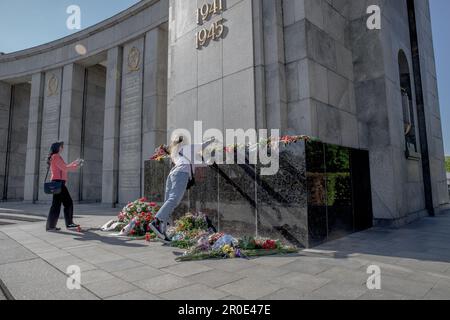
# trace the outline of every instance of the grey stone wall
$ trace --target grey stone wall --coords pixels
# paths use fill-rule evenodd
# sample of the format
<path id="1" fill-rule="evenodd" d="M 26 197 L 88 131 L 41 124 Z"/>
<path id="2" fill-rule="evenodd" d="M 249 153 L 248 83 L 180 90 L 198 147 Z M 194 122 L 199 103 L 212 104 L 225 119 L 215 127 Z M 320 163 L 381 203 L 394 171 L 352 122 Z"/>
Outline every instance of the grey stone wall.
<path id="1" fill-rule="evenodd" d="M 416 11 L 416 16 L 418 27 L 418 38 L 419 38 L 422 75 L 422 81 L 428 133 L 428 137 L 433 195 L 433 205 L 437 208 L 442 205 L 449 203 L 449 196 L 446 184 L 445 161 L 445 156 L 443 143 L 442 124 L 443 119 L 441 117 L 437 84 L 436 67 L 431 25 L 431 21 L 429 4 L 429 0 L 423 1 L 415 1 Z"/>
<path id="2" fill-rule="evenodd" d="M 403 119 L 401 100 L 398 60 L 399 51 L 401 50 L 406 54 L 410 70 L 412 77 L 413 71 L 408 16 L 406 1 L 401 1 L 397 2 L 386 2 L 384 5 L 385 17 L 383 23 L 383 29 L 382 39 L 384 62 L 386 94 L 388 109 L 388 114 L 392 164 L 396 188 L 396 205 L 395 209 L 400 217 L 406 217 L 412 214 L 415 214 L 425 209 L 424 185 L 421 161 L 405 159 L 404 153 L 405 149 L 405 138 L 402 125 Z M 418 143 L 420 146 L 417 107 L 414 106 L 414 114 L 416 135 Z M 413 100 L 415 105 L 416 93 L 413 87 Z M 414 79 L 411 79 L 411 85 L 414 86 Z M 418 194 L 423 196 L 418 197 Z"/>
<path id="3" fill-rule="evenodd" d="M 283 1 L 286 68 L 288 112 L 288 126 L 291 131 L 315 136 L 326 142 L 356 148 L 364 147 L 358 133 L 363 130 L 364 124 L 358 121 L 353 84 L 354 77 L 353 70 L 351 46 L 349 39 L 348 19 L 345 15 L 345 7 L 342 1 L 320 1 L 303 0 L 299 1 Z"/>
<path id="4" fill-rule="evenodd" d="M 412 74 L 411 48 L 406 1 L 362 1 L 294 0 L 272 1 L 228 1 L 227 9 L 222 16 L 230 15 L 226 23 L 229 33 L 223 40 L 211 43 L 205 48 L 197 51 L 190 40 L 199 29 L 191 13 L 204 2 L 185 2 L 172 0 L 169 24 L 169 87 L 168 120 L 169 132 L 177 128 L 188 128 L 196 120 L 203 120 L 207 128 L 278 128 L 282 133 L 305 134 L 317 137 L 324 142 L 354 148 L 370 150 L 370 156 L 375 219 L 404 223 L 425 214 L 425 195 L 421 160 L 406 159 L 398 61 L 399 49 L 407 54 Z M 443 171 L 443 151 L 433 56 L 428 1 L 416 1 L 422 62 L 429 137 L 434 206 L 448 202 Z M 240 88 L 236 88 L 233 98 L 227 97 L 227 57 L 234 60 L 253 58 L 251 81 L 235 80 L 252 98 L 255 114 L 249 118 L 246 107 L 237 112 L 234 106 L 225 104 L 223 99 L 232 99 L 234 105 L 240 106 L 245 100 L 240 94 Z M 233 37 L 233 23 L 239 23 L 242 35 L 252 25 L 252 43 L 235 51 L 226 51 L 231 42 L 239 42 L 240 36 Z M 366 8 L 372 4 L 380 5 L 382 12 L 382 30 L 368 30 Z M 236 16 L 229 13 L 238 5 L 243 6 L 240 15 Z M 251 23 L 243 25 L 248 11 L 252 11 Z M 226 118 L 237 114 L 241 118 L 227 123 Z M 201 67 L 206 64 L 210 65 L 209 71 Z M 245 51 L 253 45 L 253 52 Z"/>
<path id="5" fill-rule="evenodd" d="M 7 199 L 12 201 L 23 200 L 24 198 L 24 188 L 27 144 L 30 95 L 30 84 L 19 84 L 13 86 L 13 95 L 12 114 L 10 136 L 10 147 L 8 156 L 7 189 Z"/>
<path id="6" fill-rule="evenodd" d="M 47 157 L 51 144 L 59 140 L 60 132 L 61 104 L 62 68 L 45 72 L 45 83 L 43 109 L 41 139 L 40 165 L 39 174 L 39 181 L 41 182 L 39 186 L 39 195 L 38 197 L 39 201 L 50 201 L 51 197 L 45 194 L 43 188 L 43 182 L 44 182 L 47 170 Z M 49 88 L 49 80 L 53 78 L 57 80 L 57 85 L 52 89 Z"/>
<path id="7" fill-rule="evenodd" d="M 70 64 L 63 67 L 63 76 L 60 117 L 59 130 L 59 140 L 64 141 L 64 149 L 62 153 L 63 158 L 68 164 L 81 157 L 82 143 L 83 113 L 85 73 L 85 68 L 78 64 Z M 79 169 L 68 173 L 67 187 L 73 199 L 77 202 L 80 198 L 80 189 L 81 173 Z"/>
<path id="8" fill-rule="evenodd" d="M 144 172 L 145 163 L 153 154 L 156 147 L 167 142 L 167 83 L 168 61 L 168 35 L 167 24 L 164 24 L 159 27 L 152 30 L 147 33 L 145 39 L 145 43 L 144 72 L 143 76 L 144 84 L 143 101 L 142 136 L 142 153 L 141 172 Z M 144 174 L 141 174 L 142 186 L 144 185 Z"/>
<path id="9" fill-rule="evenodd" d="M 98 65 L 96 66 L 87 68 L 84 92 L 85 97 L 84 102 L 83 118 L 84 120 L 82 136 L 83 136 L 82 147 L 82 152 L 81 156 L 85 160 L 85 164 L 81 171 L 81 201 L 93 201 L 97 202 L 101 201 L 102 195 L 102 178 L 103 156 L 103 145 L 104 125 L 105 101 L 106 69 Z"/>
<path id="10" fill-rule="evenodd" d="M 28 138 L 27 145 L 27 154 L 25 174 L 25 181 L 24 200 L 28 202 L 33 202 L 38 200 L 38 193 L 40 181 L 39 180 L 39 176 L 41 148 L 41 141 L 42 119 L 45 84 L 45 75 L 42 73 L 37 73 L 32 76 L 31 83 L 31 89 L 29 111 Z"/>
<path id="11" fill-rule="evenodd" d="M 120 119 L 120 140 L 119 163 L 119 203 L 125 203 L 136 199 L 141 196 L 141 172 L 142 146 L 143 86 L 143 63 L 144 39 L 142 38 L 125 45 L 123 52 L 124 52 L 122 70 L 122 77 Z M 129 65 L 129 58 L 133 51 L 139 56 L 134 67 Z"/>
<path id="12" fill-rule="evenodd" d="M 375 218 L 392 220 L 402 223 L 410 221 L 424 214 L 425 204 L 424 184 L 421 159 L 405 159 L 405 137 L 403 131 L 403 120 L 398 61 L 398 56 L 400 49 L 406 54 L 412 79 L 414 111 L 416 134 L 420 153 L 419 127 L 417 121 L 416 93 L 414 87 L 413 70 L 407 8 L 406 1 L 380 1 L 382 12 L 382 31 L 375 32 L 364 29 L 366 19 L 365 6 L 354 3 L 349 12 L 355 79 L 356 100 L 359 118 L 368 124 L 367 143 L 371 156 L 372 183 Z M 421 55 L 422 83 L 425 96 L 425 114 L 427 125 L 428 146 L 430 150 L 433 206 L 438 210 L 439 205 L 448 201 L 446 191 L 443 187 L 445 178 L 444 171 L 444 158 L 441 127 L 439 117 L 439 107 L 435 75 L 434 54 L 429 51 L 433 47 L 430 26 L 428 1 L 415 1 L 416 5 L 417 25 L 419 33 L 419 50 Z"/>
<path id="13" fill-rule="evenodd" d="M 356 103 L 359 119 L 366 124 L 365 136 L 366 146 L 370 151 L 374 215 L 376 219 L 394 220 L 406 216 L 411 211 L 399 203 L 403 202 L 406 179 L 402 182 L 400 176 L 407 163 L 404 154 L 404 137 L 401 136 L 403 125 L 399 79 L 397 58 L 394 57 L 389 31 L 390 27 L 387 17 L 388 7 L 382 7 L 382 31 L 370 31 L 365 26 L 367 17 L 365 13 L 366 7 L 354 5 L 349 12 L 355 81 Z M 397 12 L 399 21 L 404 19 L 407 12 L 405 7 L 403 12 Z M 400 38 L 409 45 L 409 32 L 406 36 L 403 32 Z M 412 212 L 426 208 L 425 207 L 422 195 L 422 204 Z M 405 54 L 411 51 L 405 50 Z M 415 167 L 419 171 L 419 165 Z"/>
<path id="14" fill-rule="evenodd" d="M 398 67 L 398 53 L 400 49 L 407 54 L 412 71 L 406 1 L 375 1 L 370 3 L 363 1 L 293 1 L 287 0 L 283 2 L 288 114 L 288 127 L 290 131 L 313 135 L 325 142 L 356 148 L 368 149 L 370 153 L 375 219 L 406 222 L 424 213 L 425 203 L 421 161 L 405 159 L 405 142 Z M 366 10 L 369 4 L 379 4 L 382 10 L 382 30 L 367 30 L 366 25 L 367 17 Z M 432 170 L 435 191 L 443 179 L 441 166 L 443 154 L 439 139 L 439 160 Z M 426 38 L 431 41 L 430 20 L 417 22 Z M 429 123 L 428 127 L 437 128 L 432 136 L 439 137 L 440 125 Z M 429 63 L 421 67 L 433 75 L 434 65 Z M 418 10 L 428 10 L 428 2 L 421 2 Z M 435 91 L 427 97 L 436 97 Z M 435 198 L 441 192 L 433 191 Z M 423 50 L 431 45 L 424 43 Z"/>
<path id="15" fill-rule="evenodd" d="M 195 119 L 203 121 L 203 129 L 216 128 L 222 130 L 226 128 L 232 129 L 237 128 L 255 128 L 255 80 L 253 30 L 253 18 L 252 0 L 226 1 L 226 10 L 220 15 L 213 18 L 203 25 L 208 28 L 217 19 L 225 18 L 225 37 L 217 41 L 211 41 L 208 46 L 198 50 L 195 44 L 195 35 L 203 26 L 197 26 L 195 11 L 204 1 L 188 1 L 170 0 L 169 32 L 168 108 L 168 126 L 169 134 L 175 129 L 183 128 L 192 131 Z"/>
<path id="16" fill-rule="evenodd" d="M 120 88 L 122 80 L 122 57 L 123 55 L 121 46 L 108 50 L 107 57 L 107 73 L 106 77 L 104 123 L 107 124 L 104 126 L 103 157 L 102 192 L 102 202 L 105 204 L 114 205 L 118 200 L 118 181 L 119 159 L 119 139 L 120 117 L 120 110 L 121 92 Z"/>

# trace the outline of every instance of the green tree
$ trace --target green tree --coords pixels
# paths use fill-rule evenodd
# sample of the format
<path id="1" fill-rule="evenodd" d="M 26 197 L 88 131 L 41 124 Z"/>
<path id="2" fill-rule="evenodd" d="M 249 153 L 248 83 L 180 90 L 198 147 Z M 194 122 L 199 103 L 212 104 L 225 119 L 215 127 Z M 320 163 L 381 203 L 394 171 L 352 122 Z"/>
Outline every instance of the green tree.
<path id="1" fill-rule="evenodd" d="M 445 160 L 446 166 L 446 171 L 450 173 L 450 156 L 448 157 L 446 157 L 446 162 Z"/>

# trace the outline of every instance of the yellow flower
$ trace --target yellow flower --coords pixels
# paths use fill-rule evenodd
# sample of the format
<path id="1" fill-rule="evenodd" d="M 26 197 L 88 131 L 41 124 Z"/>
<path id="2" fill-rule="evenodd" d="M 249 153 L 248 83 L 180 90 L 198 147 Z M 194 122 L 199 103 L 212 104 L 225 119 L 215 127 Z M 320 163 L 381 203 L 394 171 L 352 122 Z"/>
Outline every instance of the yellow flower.
<path id="1" fill-rule="evenodd" d="M 222 252 L 230 257 L 230 258 L 234 258 L 235 257 L 235 253 L 233 248 L 229 245 L 226 245 L 222 247 Z"/>

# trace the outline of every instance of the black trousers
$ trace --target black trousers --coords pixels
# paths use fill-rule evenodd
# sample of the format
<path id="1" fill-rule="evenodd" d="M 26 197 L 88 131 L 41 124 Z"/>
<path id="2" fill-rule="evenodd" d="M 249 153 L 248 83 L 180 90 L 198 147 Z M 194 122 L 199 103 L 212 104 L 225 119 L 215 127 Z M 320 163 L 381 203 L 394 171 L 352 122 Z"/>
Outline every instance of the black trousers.
<path id="1" fill-rule="evenodd" d="M 52 206 L 51 206 L 48 217 L 46 226 L 47 230 L 56 228 L 59 218 L 61 209 L 61 205 L 64 205 L 64 215 L 66 226 L 73 224 L 73 202 L 65 183 L 63 183 L 62 192 L 59 194 L 53 196 Z"/>

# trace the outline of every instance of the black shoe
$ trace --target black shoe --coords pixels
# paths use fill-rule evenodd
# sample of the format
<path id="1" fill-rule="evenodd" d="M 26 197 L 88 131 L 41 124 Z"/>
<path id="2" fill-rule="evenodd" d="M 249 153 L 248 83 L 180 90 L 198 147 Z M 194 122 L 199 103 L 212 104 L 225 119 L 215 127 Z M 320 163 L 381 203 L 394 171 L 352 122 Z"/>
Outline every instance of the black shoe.
<path id="1" fill-rule="evenodd" d="M 152 231 L 156 234 L 159 239 L 164 240 L 167 238 L 167 237 L 163 231 L 161 229 L 162 222 L 160 220 L 156 219 L 155 220 L 151 222 L 149 226 Z"/>
<path id="2" fill-rule="evenodd" d="M 160 239 L 162 238 L 158 239 L 163 243 L 169 245 L 172 243 L 172 240 L 165 235 L 164 238 L 165 239 Z"/>
<path id="3" fill-rule="evenodd" d="M 78 225 L 73 223 L 69 225 L 65 228 L 70 229 L 75 229 L 81 226 Z"/>
<path id="4" fill-rule="evenodd" d="M 62 230 L 59 228 L 49 228 L 51 229 L 46 229 L 47 232 L 58 232 Z"/>

